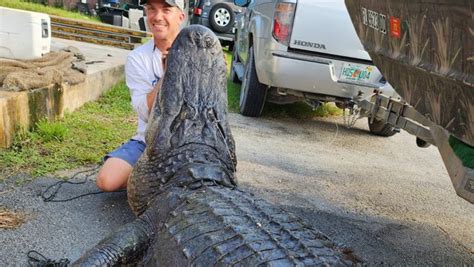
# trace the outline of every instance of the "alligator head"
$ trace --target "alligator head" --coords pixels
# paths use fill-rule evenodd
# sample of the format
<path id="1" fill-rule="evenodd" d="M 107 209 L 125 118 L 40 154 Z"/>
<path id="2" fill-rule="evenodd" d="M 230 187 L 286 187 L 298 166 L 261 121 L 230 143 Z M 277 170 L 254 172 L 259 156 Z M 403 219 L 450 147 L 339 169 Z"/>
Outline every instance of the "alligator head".
<path id="1" fill-rule="evenodd" d="M 209 29 L 194 24 L 182 30 L 173 44 L 167 58 L 167 69 L 162 86 L 151 113 L 146 138 L 147 148 L 135 167 L 129 180 L 128 187 L 128 197 L 130 205 L 137 215 L 142 213 L 153 198 L 173 186 L 196 188 L 202 185 L 214 185 L 232 186 L 236 185 L 234 174 L 236 166 L 235 147 L 227 120 L 227 94 L 226 67 L 225 58 L 219 41 Z"/>

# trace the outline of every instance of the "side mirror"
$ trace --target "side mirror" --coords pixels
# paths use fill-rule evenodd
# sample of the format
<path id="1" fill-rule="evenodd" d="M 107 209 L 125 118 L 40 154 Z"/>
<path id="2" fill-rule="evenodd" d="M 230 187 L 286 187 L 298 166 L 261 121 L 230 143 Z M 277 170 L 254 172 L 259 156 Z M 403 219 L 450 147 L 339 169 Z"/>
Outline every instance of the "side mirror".
<path id="1" fill-rule="evenodd" d="M 234 4 L 238 6 L 245 7 L 247 7 L 251 1 L 252 0 L 234 0 Z"/>

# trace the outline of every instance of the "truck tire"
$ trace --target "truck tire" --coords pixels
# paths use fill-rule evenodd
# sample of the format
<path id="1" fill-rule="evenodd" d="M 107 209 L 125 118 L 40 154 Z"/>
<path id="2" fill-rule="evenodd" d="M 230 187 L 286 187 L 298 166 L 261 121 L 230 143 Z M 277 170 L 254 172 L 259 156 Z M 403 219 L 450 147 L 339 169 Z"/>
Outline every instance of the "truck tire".
<path id="1" fill-rule="evenodd" d="M 238 76 L 236 73 L 234 68 L 235 64 L 239 63 L 239 62 L 236 50 L 235 52 L 235 47 L 236 46 L 232 45 L 233 47 L 232 58 L 230 70 L 230 78 L 233 83 L 236 83 L 241 84 L 242 82 L 238 77 Z"/>
<path id="2" fill-rule="evenodd" d="M 232 29 L 234 22 L 235 17 L 234 13 L 232 9 L 228 4 L 224 3 L 218 3 L 214 5 L 210 11 L 209 16 L 210 24 L 212 29 L 217 32 L 222 33 L 228 32 L 228 31 Z"/>
<path id="3" fill-rule="evenodd" d="M 245 69 L 244 77 L 243 77 L 240 95 L 240 113 L 245 116 L 254 117 L 260 116 L 263 109 L 266 97 L 267 90 L 267 86 L 259 82 L 256 71 L 253 46 L 249 48 L 247 65 Z"/>
<path id="4" fill-rule="evenodd" d="M 380 136 L 388 137 L 392 136 L 397 133 L 397 132 L 394 127 L 380 120 L 374 119 L 372 123 L 370 117 L 368 120 L 369 129 L 372 134 Z"/>

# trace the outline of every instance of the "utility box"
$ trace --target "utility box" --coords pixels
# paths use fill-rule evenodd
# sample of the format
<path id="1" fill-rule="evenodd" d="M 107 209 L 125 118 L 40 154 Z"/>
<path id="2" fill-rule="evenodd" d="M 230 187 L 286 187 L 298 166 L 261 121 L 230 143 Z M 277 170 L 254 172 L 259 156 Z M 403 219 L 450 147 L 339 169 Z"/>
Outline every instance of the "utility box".
<path id="1" fill-rule="evenodd" d="M 32 59 L 41 57 L 44 54 L 50 52 L 51 40 L 51 30 L 50 17 L 46 14 L 0 7 L 0 57 L 16 59 Z"/>

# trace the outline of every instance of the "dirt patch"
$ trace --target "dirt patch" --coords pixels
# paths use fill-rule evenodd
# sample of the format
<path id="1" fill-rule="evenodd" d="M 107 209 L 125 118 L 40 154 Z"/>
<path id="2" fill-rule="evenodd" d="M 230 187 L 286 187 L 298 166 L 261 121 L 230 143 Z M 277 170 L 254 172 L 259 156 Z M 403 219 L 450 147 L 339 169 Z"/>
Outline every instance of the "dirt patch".
<path id="1" fill-rule="evenodd" d="M 17 213 L 9 210 L 3 207 L 0 207 L 0 229 L 14 229 L 20 226 L 25 220 L 25 215 L 20 213 Z"/>

